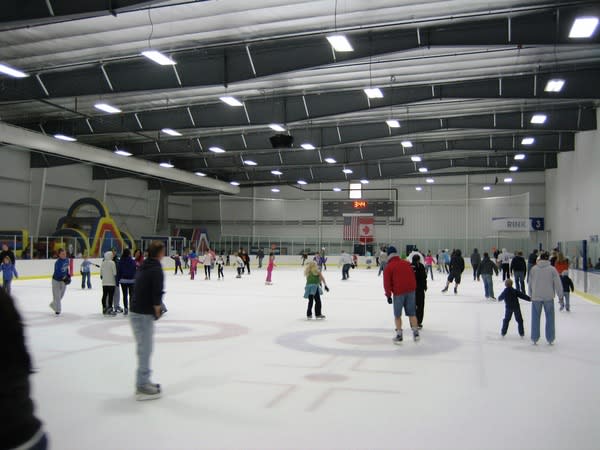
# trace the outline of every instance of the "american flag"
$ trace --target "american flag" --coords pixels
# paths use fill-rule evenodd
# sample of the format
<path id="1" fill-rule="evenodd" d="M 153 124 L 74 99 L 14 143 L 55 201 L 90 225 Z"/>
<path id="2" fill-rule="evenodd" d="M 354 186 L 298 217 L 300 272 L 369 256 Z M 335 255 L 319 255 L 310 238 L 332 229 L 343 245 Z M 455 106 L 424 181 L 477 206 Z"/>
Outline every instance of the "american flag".
<path id="1" fill-rule="evenodd" d="M 360 216 L 356 215 L 349 215 L 344 217 L 343 236 L 343 240 L 353 241 L 357 241 L 359 237 L 359 230 Z"/>

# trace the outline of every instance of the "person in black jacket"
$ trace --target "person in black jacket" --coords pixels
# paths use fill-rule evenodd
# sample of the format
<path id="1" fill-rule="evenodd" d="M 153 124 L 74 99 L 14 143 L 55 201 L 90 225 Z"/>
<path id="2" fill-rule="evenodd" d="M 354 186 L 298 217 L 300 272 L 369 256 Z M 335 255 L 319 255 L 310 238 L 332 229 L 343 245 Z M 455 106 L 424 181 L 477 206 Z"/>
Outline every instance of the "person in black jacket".
<path id="1" fill-rule="evenodd" d="M 415 273 L 416 281 L 415 299 L 416 301 L 416 315 L 419 330 L 423 328 L 422 324 L 424 316 L 425 293 L 427 290 L 427 272 L 424 265 L 420 261 L 420 255 L 414 254 L 412 258 L 412 268 Z"/>
<path id="2" fill-rule="evenodd" d="M 161 389 L 159 384 L 155 384 L 150 381 L 151 370 L 149 365 L 153 347 L 154 321 L 159 319 L 163 315 L 162 302 L 164 283 L 164 276 L 160 260 L 165 256 L 165 248 L 163 242 L 155 241 L 148 248 L 148 257 L 143 263 L 136 275 L 134 291 L 136 295 L 131 299 L 130 312 L 130 318 L 134 336 L 136 341 L 138 364 L 136 380 L 136 400 L 152 400 L 160 397 Z"/>
<path id="3" fill-rule="evenodd" d="M 522 293 L 525 293 L 525 277 L 527 270 L 527 265 L 523 255 L 523 251 L 518 251 L 511 261 L 510 266 L 510 272 L 513 276 L 515 280 L 516 289 Z"/>
<path id="4" fill-rule="evenodd" d="M 522 314 L 520 309 L 519 298 L 529 301 L 531 301 L 530 297 L 525 294 L 514 289 L 512 280 L 510 278 L 505 281 L 505 289 L 499 296 L 499 301 L 505 301 L 505 315 L 502 326 L 501 334 L 504 338 L 508 330 L 509 323 L 514 313 L 518 326 L 519 336 L 524 337 L 525 334 Z"/>
<path id="5" fill-rule="evenodd" d="M 0 261 L 4 261 L 4 258 L 7 257 L 9 258 L 13 266 L 16 264 L 16 260 L 14 252 L 12 251 L 6 243 L 2 243 L 2 250 L 0 253 Z"/>
<path id="6" fill-rule="evenodd" d="M 452 254 L 450 263 L 449 274 L 445 288 L 441 291 L 444 293 L 447 292 L 449 287 L 450 283 L 455 282 L 454 290 L 454 294 L 457 294 L 457 288 L 461 281 L 461 277 L 465 267 L 463 257 L 460 249 L 456 249 Z"/>
<path id="7" fill-rule="evenodd" d="M 473 271 L 473 279 L 475 282 L 479 264 L 480 266 L 481 260 L 481 256 L 476 247 L 470 257 L 470 260 Z"/>
<path id="8" fill-rule="evenodd" d="M 537 263 L 538 255 L 538 250 L 534 249 L 530 255 L 528 256 L 527 269 L 527 283 L 529 283 L 529 278 L 531 270 Z"/>
<path id="9" fill-rule="evenodd" d="M 495 300 L 494 294 L 493 283 L 493 274 L 498 275 L 499 271 L 497 265 L 490 259 L 489 255 L 486 251 L 483 255 L 483 259 L 478 268 L 477 275 L 477 281 L 479 281 L 482 277 L 484 286 L 485 298 L 487 300 Z"/>
<path id="10" fill-rule="evenodd" d="M 29 375 L 33 373 L 30 357 L 26 348 L 21 318 L 14 305 L 13 299 L 4 290 L 0 289 L 0 352 L 1 367 L 0 372 L 0 448 L 5 449 L 43 450 L 47 449 L 47 439 L 40 420 L 34 415 L 34 405 L 30 396 L 30 388 Z"/>

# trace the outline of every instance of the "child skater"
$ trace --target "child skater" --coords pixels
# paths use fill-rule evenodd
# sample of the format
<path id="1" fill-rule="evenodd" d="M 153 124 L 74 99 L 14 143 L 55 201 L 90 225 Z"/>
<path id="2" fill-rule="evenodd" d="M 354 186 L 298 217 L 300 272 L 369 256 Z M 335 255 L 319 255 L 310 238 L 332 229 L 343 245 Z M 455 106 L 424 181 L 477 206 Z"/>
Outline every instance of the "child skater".
<path id="1" fill-rule="evenodd" d="M 236 254 L 236 262 L 237 274 L 236 278 L 242 278 L 242 275 L 245 265 L 244 259 L 242 257 L 241 252 L 240 252 Z"/>
<path id="2" fill-rule="evenodd" d="M 564 298 L 563 302 L 560 302 L 560 311 L 564 310 L 566 305 L 566 311 L 570 313 L 570 293 L 574 291 L 574 285 L 568 274 L 568 269 L 562 271 L 560 278 L 563 286 L 563 290 Z"/>
<path id="3" fill-rule="evenodd" d="M 272 285 L 272 272 L 275 266 L 275 257 L 273 252 L 270 252 L 267 267 L 267 275 L 265 283 L 267 285 Z"/>
<path id="4" fill-rule="evenodd" d="M 195 251 L 192 250 L 189 255 L 190 267 L 190 276 L 191 280 L 194 280 L 197 271 L 198 259 L 196 255 Z"/>
<path id="5" fill-rule="evenodd" d="M 2 270 L 3 282 L 3 287 L 5 292 L 10 295 L 11 291 L 11 287 L 13 276 L 18 279 L 18 274 L 14 265 L 11 260 L 9 256 L 5 256 L 0 267 L 1 272 Z"/>
<path id="6" fill-rule="evenodd" d="M 92 289 L 91 280 L 91 273 L 90 266 L 93 265 L 98 268 L 100 268 L 100 266 L 89 261 L 88 257 L 84 255 L 84 259 L 81 264 L 80 269 L 81 277 L 82 275 L 81 289 L 85 289 L 86 282 L 87 280 L 87 285 L 88 289 Z"/>
<path id="7" fill-rule="evenodd" d="M 224 279 L 224 270 L 225 262 L 222 252 L 217 259 L 216 263 L 217 267 L 218 275 L 218 280 Z"/>
<path id="8" fill-rule="evenodd" d="M 531 301 L 530 297 L 525 294 L 514 289 L 512 280 L 509 277 L 505 282 L 506 289 L 502 292 L 498 298 L 499 301 L 505 301 L 505 315 L 502 327 L 501 334 L 504 338 L 508 330 L 509 323 L 512 317 L 513 313 L 517 322 L 519 335 L 523 338 L 525 333 L 522 314 L 520 309 L 519 298 L 529 301 Z"/>
<path id="9" fill-rule="evenodd" d="M 175 255 L 172 255 L 171 258 L 172 259 L 175 261 L 175 274 L 176 276 L 179 270 L 183 276 L 183 271 L 182 267 L 181 258 L 179 254 L 180 253 L 175 253 Z"/>
<path id="10" fill-rule="evenodd" d="M 306 279 L 304 298 L 308 299 L 307 319 L 311 321 L 312 317 L 313 301 L 315 305 L 315 318 L 321 320 L 326 318 L 322 313 L 322 304 L 320 295 L 322 294 L 321 285 L 322 284 L 328 293 L 329 289 L 323 276 L 319 270 L 316 262 L 313 261 L 308 263 L 304 272 Z"/>
<path id="11" fill-rule="evenodd" d="M 205 280 L 210 280 L 211 278 L 211 269 L 213 262 L 212 256 L 207 249 L 202 259 L 202 263 L 204 267 L 205 276 Z"/>

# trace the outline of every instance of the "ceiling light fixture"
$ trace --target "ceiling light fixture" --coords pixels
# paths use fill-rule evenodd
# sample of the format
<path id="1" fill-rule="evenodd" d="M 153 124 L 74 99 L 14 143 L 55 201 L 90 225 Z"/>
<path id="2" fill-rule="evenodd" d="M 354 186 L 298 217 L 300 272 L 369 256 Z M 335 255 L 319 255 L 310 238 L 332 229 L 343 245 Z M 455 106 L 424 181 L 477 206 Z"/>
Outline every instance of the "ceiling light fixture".
<path id="1" fill-rule="evenodd" d="M 205 173 L 201 172 L 195 172 L 195 175 L 202 177 L 205 177 L 206 175 Z"/>
<path id="2" fill-rule="evenodd" d="M 353 172 L 353 170 L 351 169 L 346 168 L 341 171 L 345 174 L 352 174 Z"/>
<path id="3" fill-rule="evenodd" d="M 53 136 L 57 139 L 70 142 L 73 142 L 77 140 L 76 138 L 62 134 L 56 134 Z"/>
<path id="4" fill-rule="evenodd" d="M 231 106 L 235 107 L 239 107 L 243 106 L 243 103 L 238 100 L 234 97 L 230 96 L 223 96 L 219 99 L 223 102 Z"/>
<path id="5" fill-rule="evenodd" d="M 182 136 L 182 134 L 172 129 L 168 128 L 163 128 L 161 131 L 166 134 L 170 135 L 171 136 Z"/>
<path id="6" fill-rule="evenodd" d="M 509 166 L 509 171 L 511 172 L 515 172 L 519 170 L 518 166 L 511 166 L 510 168 Z"/>
<path id="7" fill-rule="evenodd" d="M 504 178 L 504 182 L 507 183 L 512 183 L 513 181 L 513 179 L 509 177 L 508 178 Z"/>
<path id="8" fill-rule="evenodd" d="M 334 187 L 333 190 L 335 192 L 341 192 L 342 190 L 342 189 L 338 187 Z"/>
<path id="9" fill-rule="evenodd" d="M 275 131 L 282 132 L 286 131 L 284 127 L 282 125 L 273 123 L 269 125 L 270 128 Z"/>
<path id="10" fill-rule="evenodd" d="M 337 162 L 334 158 L 328 157 L 324 159 L 325 162 L 329 164 L 335 164 Z"/>
<path id="11" fill-rule="evenodd" d="M 372 99 L 377 98 L 383 98 L 383 94 L 381 90 L 378 88 L 365 88 L 364 91 L 368 98 Z"/>
<path id="12" fill-rule="evenodd" d="M 526 155 L 524 154 L 516 154 L 514 157 L 515 160 L 524 160 L 526 157 Z"/>
<path id="13" fill-rule="evenodd" d="M 535 143 L 535 138 L 531 137 L 526 137 L 522 139 L 521 144 L 524 145 L 531 145 Z"/>
<path id="14" fill-rule="evenodd" d="M 244 160 L 244 164 L 250 166 L 257 166 L 257 163 L 255 161 L 251 160 Z"/>
<path id="15" fill-rule="evenodd" d="M 491 187 L 489 186 L 484 186 L 483 189 L 485 191 L 490 191 L 491 189 Z"/>
<path id="16" fill-rule="evenodd" d="M 427 183 L 431 184 L 435 182 L 436 181 L 432 178 L 427 178 L 426 181 Z"/>
<path id="17" fill-rule="evenodd" d="M 580 17 L 576 18 L 572 26 L 569 34 L 569 38 L 587 38 L 591 37 L 594 33 L 599 21 L 598 17 Z"/>
<path id="18" fill-rule="evenodd" d="M 362 184 L 369 184 L 369 180 L 365 179 L 361 179 L 360 182 Z"/>
<path id="19" fill-rule="evenodd" d="M 277 170 L 272 170 L 271 173 L 272 174 L 276 176 L 280 176 L 284 174 L 281 171 Z"/>
<path id="20" fill-rule="evenodd" d="M 407 148 L 412 148 L 413 146 L 412 142 L 410 141 L 402 141 L 401 143 L 402 147 Z"/>
<path id="21" fill-rule="evenodd" d="M 423 159 L 419 156 L 411 156 L 411 161 L 416 162 L 421 162 L 422 160 Z"/>
<path id="22" fill-rule="evenodd" d="M 162 53 L 158 51 L 154 50 L 148 50 L 140 53 L 147 58 L 151 60 L 160 65 L 175 65 L 176 62 Z"/>
<path id="23" fill-rule="evenodd" d="M 174 165 L 169 162 L 162 162 L 158 164 L 160 165 L 160 166 L 164 168 L 174 168 Z"/>
<path id="24" fill-rule="evenodd" d="M 307 185 L 307 182 L 303 180 L 299 180 L 298 179 L 297 184 L 302 185 Z"/>
<path id="25" fill-rule="evenodd" d="M 400 128 L 401 126 L 399 121 L 395 119 L 388 119 L 390 120 L 386 120 L 386 124 L 391 128 Z"/>
<path id="26" fill-rule="evenodd" d="M 417 170 L 419 170 L 419 172 L 423 173 L 427 173 L 428 171 L 429 170 L 425 167 L 421 167 Z"/>
<path id="27" fill-rule="evenodd" d="M 420 186 L 416 186 L 415 189 L 417 191 L 421 191 L 424 189 Z"/>
<path id="28" fill-rule="evenodd" d="M 305 144 L 301 144 L 301 147 L 306 150 L 315 150 L 315 146 L 309 143 L 303 143 Z"/>
<path id="29" fill-rule="evenodd" d="M 235 181 L 231 181 L 230 184 L 234 186 L 239 186 L 240 184 L 239 182 Z"/>
<path id="30" fill-rule="evenodd" d="M 532 124 L 543 124 L 545 123 L 547 119 L 547 115 L 543 114 L 536 114 L 532 116 L 531 121 Z"/>
<path id="31" fill-rule="evenodd" d="M 332 35 L 327 37 L 327 39 L 334 50 L 338 52 L 350 52 L 354 50 L 352 46 L 348 40 L 345 35 Z"/>
<path id="32" fill-rule="evenodd" d="M 104 103 L 98 103 L 94 104 L 95 108 L 110 114 L 120 113 L 123 112 L 119 109 L 108 104 Z"/>
<path id="33" fill-rule="evenodd" d="M 280 192 L 280 189 L 278 188 L 273 188 L 272 187 L 271 192 L 278 193 Z"/>
<path id="34" fill-rule="evenodd" d="M 13 68 L 4 64 L 0 64 L 0 72 L 15 78 L 25 78 L 29 76 L 29 75 L 23 72 Z"/>
<path id="35" fill-rule="evenodd" d="M 129 152 L 124 150 L 118 149 L 114 151 L 114 153 L 120 156 L 124 156 L 127 157 L 132 156 L 132 153 Z"/>
<path id="36" fill-rule="evenodd" d="M 214 153 L 224 153 L 225 151 L 224 149 L 216 146 L 211 146 L 213 147 L 209 147 L 209 151 L 210 151 Z"/>
<path id="37" fill-rule="evenodd" d="M 564 86 L 565 82 L 565 80 L 561 79 L 552 79 L 547 82 L 547 83 L 545 87 L 545 91 L 548 92 L 560 92 Z"/>

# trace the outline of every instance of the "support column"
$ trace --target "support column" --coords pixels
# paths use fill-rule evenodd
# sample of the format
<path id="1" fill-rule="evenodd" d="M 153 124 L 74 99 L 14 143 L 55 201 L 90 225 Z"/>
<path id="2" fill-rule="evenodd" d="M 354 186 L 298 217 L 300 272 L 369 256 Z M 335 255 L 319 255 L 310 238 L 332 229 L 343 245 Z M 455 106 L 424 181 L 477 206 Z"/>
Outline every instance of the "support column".
<path id="1" fill-rule="evenodd" d="M 170 235 L 169 223 L 168 221 L 169 217 L 168 213 L 169 199 L 169 195 L 167 189 L 161 188 L 159 192 L 159 196 L 157 218 L 157 233 L 161 235 Z"/>

